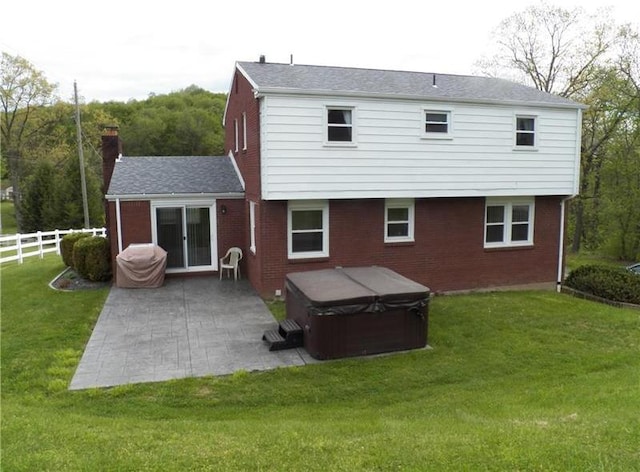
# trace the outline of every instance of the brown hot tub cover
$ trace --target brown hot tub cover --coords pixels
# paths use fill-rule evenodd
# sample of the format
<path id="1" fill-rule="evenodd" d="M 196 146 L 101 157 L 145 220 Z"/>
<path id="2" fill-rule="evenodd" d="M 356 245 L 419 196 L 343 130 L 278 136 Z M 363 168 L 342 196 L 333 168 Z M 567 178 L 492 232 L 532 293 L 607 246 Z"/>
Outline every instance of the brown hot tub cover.
<path id="1" fill-rule="evenodd" d="M 304 347 L 311 356 L 318 359 L 326 359 L 421 348 L 427 343 L 429 288 L 415 282 L 385 267 L 374 266 L 328 269 L 287 274 L 285 283 L 287 319 L 295 320 L 303 330 Z"/>
<path id="2" fill-rule="evenodd" d="M 132 244 L 116 256 L 117 273 L 116 280 L 116 286 L 123 288 L 155 288 L 163 285 L 167 260 L 167 254 L 165 250 L 158 246 L 151 244 Z"/>

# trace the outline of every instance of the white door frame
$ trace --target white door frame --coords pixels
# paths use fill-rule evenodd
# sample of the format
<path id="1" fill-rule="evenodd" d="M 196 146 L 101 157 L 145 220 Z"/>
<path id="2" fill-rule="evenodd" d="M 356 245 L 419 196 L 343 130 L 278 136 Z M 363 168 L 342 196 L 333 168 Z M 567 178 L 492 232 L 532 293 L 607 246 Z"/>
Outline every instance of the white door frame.
<path id="1" fill-rule="evenodd" d="M 182 208 L 182 220 L 184 235 L 186 237 L 186 208 L 192 207 L 205 208 L 209 208 L 210 216 L 210 229 L 211 261 L 211 265 L 190 267 L 188 265 L 188 252 L 186 239 L 183 239 L 183 250 L 185 267 L 179 268 L 167 268 L 166 273 L 176 273 L 214 271 L 218 270 L 217 226 L 217 208 L 215 199 L 204 200 L 200 199 L 183 199 L 172 200 L 152 200 L 150 206 L 151 218 L 152 240 L 154 244 L 158 244 L 156 210 L 160 208 Z"/>

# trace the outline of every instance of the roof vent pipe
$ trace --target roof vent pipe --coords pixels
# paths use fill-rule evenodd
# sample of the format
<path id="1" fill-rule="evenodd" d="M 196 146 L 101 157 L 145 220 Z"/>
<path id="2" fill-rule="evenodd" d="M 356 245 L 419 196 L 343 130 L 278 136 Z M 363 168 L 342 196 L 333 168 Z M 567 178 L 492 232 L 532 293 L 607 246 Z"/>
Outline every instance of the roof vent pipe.
<path id="1" fill-rule="evenodd" d="M 433 76 L 432 87 L 437 88 L 436 79 L 436 74 L 433 74 Z"/>
<path id="2" fill-rule="evenodd" d="M 293 58 L 293 54 L 290 54 L 290 65 L 292 66 L 294 65 Z"/>
<path id="3" fill-rule="evenodd" d="M 265 55 L 260 55 L 259 58 L 259 62 L 260 64 L 264 64 L 266 61 Z"/>

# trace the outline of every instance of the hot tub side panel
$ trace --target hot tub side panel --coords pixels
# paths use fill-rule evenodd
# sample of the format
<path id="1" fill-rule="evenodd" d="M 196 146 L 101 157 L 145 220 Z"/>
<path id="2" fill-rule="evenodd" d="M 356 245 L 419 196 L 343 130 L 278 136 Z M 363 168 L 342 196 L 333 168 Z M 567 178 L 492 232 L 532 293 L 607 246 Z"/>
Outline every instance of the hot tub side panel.
<path id="1" fill-rule="evenodd" d="M 302 294 L 289 288 L 286 293 L 286 306 L 287 318 L 294 319 L 303 329 L 304 347 L 311 356 L 317 359 L 331 359 L 421 348 L 426 346 L 428 334 L 428 303 L 419 311 L 402 307 L 380 312 L 365 312 L 342 314 L 329 314 L 319 313 L 310 306 Z"/>

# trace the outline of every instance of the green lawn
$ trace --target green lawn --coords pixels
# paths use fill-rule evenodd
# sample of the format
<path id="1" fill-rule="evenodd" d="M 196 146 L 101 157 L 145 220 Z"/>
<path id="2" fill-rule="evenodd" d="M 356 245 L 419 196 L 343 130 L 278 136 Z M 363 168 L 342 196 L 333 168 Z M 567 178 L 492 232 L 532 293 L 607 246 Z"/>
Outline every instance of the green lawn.
<path id="1" fill-rule="evenodd" d="M 429 342 L 433 349 L 376 358 L 343 360 L 259 373 L 242 372 L 223 378 L 212 377 L 75 392 L 65 390 L 108 291 L 77 293 L 54 293 L 46 284 L 63 268 L 57 257 L 2 266 L 2 471 L 138 471 L 145 470 L 184 471 L 201 470 L 324 471 L 451 470 L 628 471 L 640 469 L 640 312 L 614 308 L 553 293 L 527 292 L 438 297 L 432 302 Z"/>

